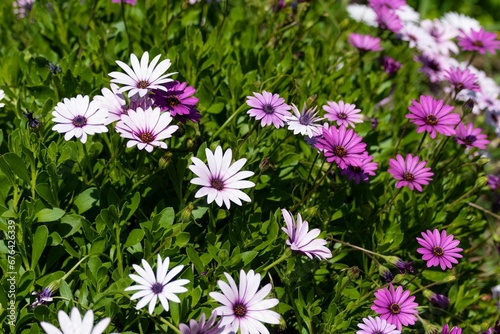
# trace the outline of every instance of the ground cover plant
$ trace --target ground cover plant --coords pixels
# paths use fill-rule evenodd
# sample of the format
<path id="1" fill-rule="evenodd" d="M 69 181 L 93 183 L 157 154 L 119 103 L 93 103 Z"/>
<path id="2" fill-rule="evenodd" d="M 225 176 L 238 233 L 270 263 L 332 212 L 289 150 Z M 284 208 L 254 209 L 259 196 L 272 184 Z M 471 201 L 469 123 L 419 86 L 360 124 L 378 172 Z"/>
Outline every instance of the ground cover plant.
<path id="1" fill-rule="evenodd" d="M 500 333 L 498 202 L 497 136 L 500 131 L 500 87 L 496 84 L 494 58 L 500 46 L 496 33 L 474 18 L 450 11 L 425 16 L 416 11 L 416 4 L 402 0 L 371 0 L 361 3 L 319 0 L 261 1 L 21 0 L 0 2 L 0 226 L 3 238 L 0 242 L 0 326 L 5 333 L 385 333 Z"/>

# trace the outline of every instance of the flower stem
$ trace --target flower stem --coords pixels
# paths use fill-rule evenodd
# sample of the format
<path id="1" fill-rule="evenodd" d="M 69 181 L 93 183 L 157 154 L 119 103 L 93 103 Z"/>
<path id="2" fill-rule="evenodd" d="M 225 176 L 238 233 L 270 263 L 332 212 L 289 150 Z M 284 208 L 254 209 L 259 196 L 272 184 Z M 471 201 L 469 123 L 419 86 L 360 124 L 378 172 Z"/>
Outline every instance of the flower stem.
<path id="1" fill-rule="evenodd" d="M 375 217 L 379 216 L 379 215 L 393 203 L 396 198 L 400 193 L 402 189 L 403 188 L 399 188 L 395 195 L 392 197 L 390 201 L 386 203 L 384 207 L 380 210 L 378 211 Z"/>
<path id="2" fill-rule="evenodd" d="M 243 139 L 238 145 L 237 149 L 239 150 L 243 144 L 247 141 L 250 136 L 257 128 L 259 124 L 259 122 L 255 122 L 254 126 L 253 126 Z"/>
<path id="3" fill-rule="evenodd" d="M 478 52 L 474 51 L 473 52 L 470 59 L 469 60 L 466 66 L 467 69 L 472 63 L 477 53 Z"/>
<path id="4" fill-rule="evenodd" d="M 211 137 L 209 142 L 213 142 L 215 138 L 216 137 L 231 123 L 236 116 L 238 116 L 241 111 L 243 111 L 246 106 L 247 105 L 242 105 L 230 115 L 226 121 Z"/>
<path id="5" fill-rule="evenodd" d="M 304 197 L 303 198 L 300 202 L 293 206 L 293 207 L 289 210 L 293 212 L 295 209 L 301 205 L 315 192 L 319 186 L 330 172 L 333 166 L 331 163 L 328 169 L 321 178 L 315 185 L 313 189 Z"/>
<path id="6" fill-rule="evenodd" d="M 125 15 L 125 1 L 123 0 L 121 2 L 121 13 L 124 24 L 125 30 L 127 36 L 128 46 L 128 50 L 130 54 L 132 48 L 131 44 L 132 45 L 129 32 Z"/>
<path id="7" fill-rule="evenodd" d="M 421 268 L 420 271 L 415 274 L 408 282 L 403 285 L 406 289 L 406 286 L 410 284 L 414 279 L 422 274 L 422 273 L 426 268 L 425 266 Z"/>
<path id="8" fill-rule="evenodd" d="M 403 128 L 403 130 L 399 138 L 399 140 L 396 146 L 394 151 L 394 155 L 396 155 L 400 144 L 405 133 L 408 125 L 409 123 L 409 121 L 407 121 Z"/>
<path id="9" fill-rule="evenodd" d="M 386 258 L 386 256 L 375 252 L 370 251 L 366 249 L 351 244 L 335 238 L 331 237 L 328 238 L 328 239 L 339 243 L 345 246 L 358 250 L 367 254 L 384 258 Z"/>
<path id="10" fill-rule="evenodd" d="M 87 144 L 82 144 L 85 157 L 86 157 L 87 163 L 92 179 L 95 186 L 99 189 L 99 186 L 96 180 L 93 170 L 93 168 L 90 162 L 90 157 L 87 150 L 86 145 Z"/>
<path id="11" fill-rule="evenodd" d="M 121 250 L 120 235 L 121 230 L 120 229 L 120 223 L 116 224 L 116 230 L 115 234 L 116 240 L 116 252 L 118 263 L 118 271 L 120 275 L 120 277 L 123 277 L 124 273 L 123 266 L 123 259 Z"/>
<path id="12" fill-rule="evenodd" d="M 180 330 L 171 323 L 162 317 L 159 317 L 159 320 L 165 324 L 176 333 L 179 334 L 181 334 Z"/>
<path id="13" fill-rule="evenodd" d="M 124 145 L 120 145 L 115 151 L 111 157 L 106 163 L 100 172 L 95 175 L 96 178 L 98 178 L 114 160 L 125 146 Z"/>
<path id="14" fill-rule="evenodd" d="M 288 248 L 287 248 L 281 257 L 267 266 L 261 271 L 266 272 L 267 272 L 272 268 L 278 264 L 282 262 L 288 258 L 291 254 L 292 253 L 290 249 Z"/>
<path id="15" fill-rule="evenodd" d="M 427 134 L 427 132 L 424 132 L 424 134 L 417 148 L 415 155 L 419 155 L 418 154 L 425 139 Z"/>

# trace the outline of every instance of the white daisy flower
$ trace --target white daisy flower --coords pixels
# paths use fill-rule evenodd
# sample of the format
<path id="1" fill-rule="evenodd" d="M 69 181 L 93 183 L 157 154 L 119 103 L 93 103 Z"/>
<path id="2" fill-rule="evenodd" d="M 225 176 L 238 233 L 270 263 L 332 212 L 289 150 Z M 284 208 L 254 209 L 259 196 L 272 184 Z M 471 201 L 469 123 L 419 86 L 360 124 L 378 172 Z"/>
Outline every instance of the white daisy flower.
<path id="1" fill-rule="evenodd" d="M 71 316 L 68 316 L 64 311 L 60 310 L 58 313 L 58 319 L 61 330 L 53 325 L 46 322 L 41 322 L 41 326 L 47 334 L 75 334 L 79 333 L 102 334 L 110 322 L 110 318 L 105 318 L 100 321 L 93 327 L 93 321 L 94 315 L 92 310 L 87 311 L 82 319 L 80 313 L 76 307 L 74 307 L 71 312 Z"/>
<path id="2" fill-rule="evenodd" d="M 316 237 L 322 232 L 318 229 L 309 230 L 308 222 L 303 220 L 299 212 L 297 215 L 297 220 L 296 222 L 289 211 L 282 209 L 282 214 L 286 223 L 287 227 L 281 229 L 287 234 L 289 238 L 285 243 L 294 251 L 298 252 L 307 256 L 311 259 L 315 256 L 320 259 L 327 259 L 332 257 L 331 251 L 326 247 L 327 241 Z"/>
<path id="3" fill-rule="evenodd" d="M 162 113 L 158 107 L 153 109 L 149 108 L 145 110 L 139 107 L 135 110 L 130 109 L 127 114 L 122 115 L 121 120 L 116 125 L 116 131 L 119 132 L 122 137 L 130 139 L 127 143 L 127 147 L 137 146 L 140 150 L 144 149 L 151 153 L 155 145 L 165 149 L 169 148 L 163 140 L 171 137 L 174 132 L 178 129 L 178 125 L 170 125 L 173 119 L 169 112 Z"/>
<path id="4" fill-rule="evenodd" d="M 141 97 L 145 96 L 150 90 L 154 89 L 167 90 L 162 84 L 172 81 L 174 80 L 168 77 L 176 73 L 163 74 L 167 71 L 171 64 L 170 58 L 162 61 L 157 65 L 161 55 L 157 55 L 149 65 L 149 55 L 146 51 L 142 56 L 140 63 L 136 55 L 131 53 L 131 60 L 132 68 L 120 61 L 115 62 L 127 73 L 115 72 L 108 73 L 113 78 L 110 82 L 126 85 L 120 89 L 120 92 L 130 91 L 128 92 L 129 97 L 135 96 L 137 93 Z"/>
<path id="5" fill-rule="evenodd" d="M 223 155 L 222 149 L 219 145 L 213 153 L 208 147 L 205 151 L 209 167 L 199 159 L 195 157 L 190 158 L 194 164 L 188 167 L 197 177 L 192 179 L 191 183 L 202 186 L 195 195 L 196 198 L 207 196 L 207 203 L 215 201 L 218 206 L 222 207 L 223 203 L 230 209 L 230 203 L 233 202 L 241 206 L 242 204 L 241 200 L 249 202 L 251 201 L 250 197 L 239 189 L 254 187 L 255 185 L 252 181 L 243 180 L 255 174 L 250 171 L 240 171 L 247 159 L 241 158 L 231 165 L 232 157 L 232 149 L 227 149 Z"/>
<path id="6" fill-rule="evenodd" d="M 180 273 L 184 266 L 180 265 L 173 268 L 169 271 L 169 260 L 168 256 L 162 263 L 161 255 L 157 255 L 157 260 L 156 277 L 148 262 L 143 258 L 142 263 L 144 269 L 134 263 L 133 267 L 139 275 L 131 274 L 128 276 L 139 284 L 128 287 L 124 291 L 129 291 L 140 290 L 131 296 L 131 300 L 140 299 L 136 305 L 136 309 L 141 309 L 149 303 L 148 311 L 152 315 L 156 305 L 158 298 L 165 311 L 169 312 L 169 300 L 176 303 L 181 302 L 176 294 L 183 293 L 189 290 L 182 285 L 189 283 L 189 280 L 185 279 L 172 280 L 176 275 Z"/>
<path id="7" fill-rule="evenodd" d="M 457 35 L 462 31 L 466 33 L 473 29 L 478 31 L 481 27 L 480 23 L 475 19 L 470 17 L 463 14 L 459 14 L 455 12 L 449 12 L 444 14 L 441 18 L 441 22 L 446 26 L 446 28 L 452 31 Z"/>
<path id="8" fill-rule="evenodd" d="M 376 21 L 376 14 L 374 10 L 370 7 L 366 5 L 356 4 L 351 4 L 347 6 L 347 11 L 349 16 L 356 21 L 365 23 L 370 26 L 377 27 L 378 25 Z"/>
<path id="9" fill-rule="evenodd" d="M 287 122 L 288 126 L 288 130 L 293 130 L 295 134 L 299 134 L 306 135 L 310 138 L 322 134 L 322 126 L 323 125 L 316 123 L 324 119 L 317 116 L 316 107 L 310 109 L 306 111 L 306 104 L 304 103 L 301 113 L 298 109 L 294 104 L 291 105 L 294 115 L 286 117 Z"/>
<path id="10" fill-rule="evenodd" d="M 103 88 L 101 91 L 103 95 L 98 95 L 93 98 L 100 103 L 98 108 L 103 109 L 108 111 L 108 117 L 106 123 L 107 124 L 120 120 L 122 115 L 126 113 L 126 102 L 123 95 L 119 92 L 119 88 L 116 84 L 110 83 L 111 90 L 107 88 Z"/>
<path id="11" fill-rule="evenodd" d="M 70 99 L 64 98 L 63 102 L 59 102 L 52 113 L 54 117 L 53 122 L 58 123 L 51 129 L 60 133 L 65 133 L 65 140 L 67 141 L 73 137 L 73 136 L 80 139 L 82 143 L 85 143 L 87 139 L 87 135 L 92 135 L 96 133 L 101 133 L 109 131 L 105 125 L 108 112 L 99 108 L 99 101 L 93 101 L 89 103 L 89 96 L 79 95 L 75 98 Z"/>
<path id="12" fill-rule="evenodd" d="M 0 89 L 0 101 L 4 99 L 5 95 L 4 91 Z M 0 107 L 4 107 L 5 104 L 4 103 L 0 103 Z"/>
<path id="13" fill-rule="evenodd" d="M 222 292 L 212 292 L 208 294 L 223 305 L 216 308 L 214 311 L 222 317 L 221 325 L 228 325 L 228 330 L 236 333 L 239 329 L 241 334 L 259 333 L 264 334 L 269 334 L 269 330 L 261 323 L 280 324 L 280 316 L 277 312 L 270 310 L 278 304 L 279 300 L 275 298 L 264 299 L 270 292 L 272 288 L 271 284 L 267 284 L 259 291 L 259 287 L 261 279 L 260 274 L 256 274 L 251 269 L 247 274 L 241 269 L 239 287 L 234 280 L 228 273 L 224 273 L 229 283 L 219 280 L 218 285 Z"/>

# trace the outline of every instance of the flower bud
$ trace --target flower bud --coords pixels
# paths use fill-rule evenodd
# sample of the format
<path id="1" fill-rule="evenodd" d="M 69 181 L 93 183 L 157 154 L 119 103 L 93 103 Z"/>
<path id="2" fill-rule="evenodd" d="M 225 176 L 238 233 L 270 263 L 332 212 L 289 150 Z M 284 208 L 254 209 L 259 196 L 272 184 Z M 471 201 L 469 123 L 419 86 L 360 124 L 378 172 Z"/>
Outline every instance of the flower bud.
<path id="1" fill-rule="evenodd" d="M 382 265 L 380 265 L 378 269 L 379 269 L 379 274 L 382 276 L 386 283 L 389 283 L 393 281 L 394 277 L 388 268 Z"/>
<path id="2" fill-rule="evenodd" d="M 355 266 L 349 268 L 347 274 L 348 278 L 352 281 L 353 280 L 357 280 L 355 279 L 359 278 L 360 271 L 359 267 Z"/>
<path id="3" fill-rule="evenodd" d="M 434 306 L 443 309 L 447 309 L 450 303 L 450 299 L 444 295 L 434 293 L 429 299 L 430 303 Z"/>
<path id="4" fill-rule="evenodd" d="M 469 114 L 471 113 L 473 109 L 475 104 L 473 99 L 471 98 L 470 98 L 463 104 L 462 108 L 464 116 Z"/>
<path id="5" fill-rule="evenodd" d="M 171 159 L 173 154 L 170 152 L 166 152 L 160 159 L 158 163 L 160 169 L 164 169 L 167 168 L 170 163 L 171 163 L 172 159 Z"/>

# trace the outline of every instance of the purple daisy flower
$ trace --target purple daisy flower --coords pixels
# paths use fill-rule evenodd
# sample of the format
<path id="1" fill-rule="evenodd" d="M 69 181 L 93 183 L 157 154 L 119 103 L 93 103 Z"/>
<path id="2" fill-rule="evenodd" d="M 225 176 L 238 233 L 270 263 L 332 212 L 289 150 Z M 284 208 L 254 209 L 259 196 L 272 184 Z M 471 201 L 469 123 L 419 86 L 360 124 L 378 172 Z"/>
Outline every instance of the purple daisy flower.
<path id="1" fill-rule="evenodd" d="M 405 117 L 418 126 L 417 133 L 425 131 L 429 132 L 432 139 L 436 138 L 436 131 L 446 136 L 450 136 L 455 134 L 454 126 L 460 122 L 460 114 L 452 113 L 454 106 L 444 105 L 443 100 L 436 100 L 432 97 L 422 95 L 419 102 L 412 100 L 412 104 L 408 108 L 411 113 L 406 115 Z"/>
<path id="2" fill-rule="evenodd" d="M 174 132 L 179 128 L 175 125 L 169 125 L 172 121 L 172 116 L 168 113 L 161 113 L 160 108 L 149 108 L 145 110 L 139 107 L 137 110 L 129 110 L 127 115 L 122 115 L 121 119 L 116 125 L 115 129 L 122 137 L 130 139 L 127 143 L 127 147 L 137 146 L 138 150 L 146 149 L 146 151 L 151 153 L 155 145 L 165 149 L 169 148 L 163 140 L 171 137 Z"/>
<path id="3" fill-rule="evenodd" d="M 459 261 L 456 259 L 464 257 L 460 253 L 463 249 L 456 247 L 460 242 L 459 240 L 455 240 L 453 235 L 447 235 L 447 232 L 444 230 L 440 232 L 436 229 L 433 231 L 428 230 L 421 233 L 423 239 L 418 237 L 416 238 L 419 244 L 424 247 L 417 249 L 417 252 L 423 255 L 422 259 L 427 262 L 427 267 L 436 266 L 440 266 L 442 270 L 446 270 L 446 268 L 452 268 L 452 263 L 456 264 Z"/>
<path id="4" fill-rule="evenodd" d="M 343 125 L 347 127 L 350 126 L 355 127 L 355 123 L 362 123 L 363 115 L 360 114 L 361 110 L 356 108 L 355 104 L 344 103 L 343 101 L 335 102 L 331 101 L 327 101 L 328 106 L 323 106 L 323 108 L 326 112 L 325 116 L 328 120 L 332 121 L 336 121 L 338 126 Z"/>
<path id="5" fill-rule="evenodd" d="M 272 124 L 277 128 L 283 127 L 287 119 L 291 115 L 290 111 L 291 107 L 285 103 L 285 100 L 278 95 L 263 91 L 262 94 L 253 92 L 255 96 L 247 96 L 246 104 L 253 108 L 246 113 L 257 120 L 261 120 L 261 126 L 264 127 Z"/>
<path id="6" fill-rule="evenodd" d="M 478 92 L 481 90 L 478 84 L 478 80 L 477 76 L 468 69 L 463 71 L 458 67 L 454 67 L 445 71 L 444 79 L 448 80 L 449 83 L 453 86 L 454 90 L 458 92 L 464 89 L 470 90 Z"/>
<path id="7" fill-rule="evenodd" d="M 374 9 L 377 8 L 384 7 L 392 10 L 396 10 L 406 5 L 406 0 L 369 0 L 368 3 L 370 7 Z"/>
<path id="8" fill-rule="evenodd" d="M 400 334 L 402 331 L 397 330 L 395 325 L 389 323 L 384 319 L 377 317 L 374 318 L 370 316 L 367 318 L 362 318 L 363 323 L 359 323 L 357 326 L 361 329 L 356 332 L 356 334 Z"/>
<path id="9" fill-rule="evenodd" d="M 395 264 L 396 268 L 398 269 L 401 274 L 405 274 L 407 271 L 414 274 L 413 261 L 410 261 L 408 262 L 401 259 L 398 259 Z"/>
<path id="10" fill-rule="evenodd" d="M 490 141 L 486 139 L 487 135 L 481 133 L 481 128 L 473 128 L 473 124 L 468 124 L 466 128 L 463 123 L 460 123 L 456 130 L 456 135 L 455 139 L 459 144 L 464 145 L 468 148 L 476 147 L 480 149 L 485 149 L 490 142 Z"/>
<path id="11" fill-rule="evenodd" d="M 163 87 L 167 90 L 156 89 L 152 91 L 151 97 L 155 104 L 161 108 L 161 111 L 168 111 L 174 117 L 178 115 L 186 115 L 190 114 L 191 109 L 195 107 L 198 102 L 198 98 L 192 96 L 196 91 L 193 87 L 189 86 L 185 82 L 181 83 L 178 81 L 174 81 L 163 84 Z"/>
<path id="12" fill-rule="evenodd" d="M 400 32 L 403 27 L 401 20 L 397 14 L 392 10 L 384 6 L 383 7 L 379 7 L 374 10 L 377 16 L 376 20 L 378 25 L 381 29 L 391 31 L 396 34 L 400 33 Z"/>
<path id="13" fill-rule="evenodd" d="M 50 286 L 45 288 L 39 293 L 37 292 L 36 291 L 32 293 L 32 295 L 36 295 L 36 301 L 31 304 L 31 308 L 33 309 L 38 306 L 46 304 L 53 301 L 52 294 L 52 290 Z"/>
<path id="14" fill-rule="evenodd" d="M 496 40 L 497 34 L 490 32 L 486 32 L 482 27 L 477 30 L 472 29 L 468 32 L 461 32 L 461 35 L 457 38 L 459 46 L 466 51 L 477 51 L 481 54 L 485 54 L 487 51 L 493 54 L 497 53 L 495 50 L 500 48 L 500 41 Z"/>
<path id="15" fill-rule="evenodd" d="M 415 315 L 419 313 L 415 308 L 419 306 L 414 301 L 416 296 L 410 296 L 410 291 L 408 290 L 403 291 L 402 287 L 398 286 L 396 291 L 391 283 L 389 289 L 385 288 L 377 290 L 375 294 L 376 299 L 371 307 L 371 309 L 379 314 L 381 318 L 394 325 L 401 331 L 403 326 L 414 325 L 417 319 Z"/>
<path id="16" fill-rule="evenodd" d="M 440 334 L 460 334 L 462 333 L 462 329 L 455 326 L 450 330 L 448 324 L 445 324 L 442 329 L 442 333 Z"/>
<path id="17" fill-rule="evenodd" d="M 361 180 L 368 182 L 370 176 L 374 176 L 375 172 L 374 171 L 378 168 L 378 164 L 376 162 L 372 162 L 373 157 L 368 155 L 360 160 L 360 166 L 349 166 L 341 171 L 341 174 L 347 176 L 349 180 L 354 180 L 358 185 Z"/>
<path id="18" fill-rule="evenodd" d="M 199 322 L 193 319 L 189 320 L 189 326 L 183 323 L 180 324 L 179 327 L 181 334 L 220 334 L 225 330 L 225 326 L 220 326 L 220 321 L 216 325 L 215 321 L 217 316 L 217 312 L 213 312 L 208 320 L 206 320 L 205 312 L 201 314 Z"/>
<path id="19" fill-rule="evenodd" d="M 369 51 L 378 51 L 382 50 L 382 48 L 380 44 L 381 40 L 378 38 L 367 35 L 363 35 L 355 33 L 351 33 L 349 36 L 348 40 L 351 45 L 356 48 L 360 51 L 366 52 Z"/>
<path id="20" fill-rule="evenodd" d="M 490 174 L 490 175 L 487 176 L 487 183 L 490 188 L 492 191 L 496 191 L 498 187 L 500 184 L 500 177 L 495 175 Z"/>
<path id="21" fill-rule="evenodd" d="M 421 161 L 419 164 L 419 157 L 417 156 L 413 157 L 411 154 L 407 154 L 406 160 L 398 153 L 396 160 L 391 158 L 389 162 L 390 167 L 388 171 L 398 181 L 395 188 L 400 188 L 407 185 L 412 191 L 416 189 L 422 193 L 422 185 L 427 185 L 432 178 L 431 178 L 434 174 L 429 167 L 424 167 L 427 161 Z"/>
<path id="22" fill-rule="evenodd" d="M 332 257 L 331 251 L 326 247 L 327 241 L 316 237 L 321 233 L 319 229 L 313 229 L 309 231 L 308 221 L 302 221 L 300 213 L 297 214 L 297 218 L 296 222 L 289 211 L 282 209 L 282 214 L 286 223 L 287 227 L 282 229 L 289 237 L 286 243 L 292 250 L 303 254 L 307 256 L 311 259 L 315 256 L 320 259 L 327 259 Z"/>
<path id="23" fill-rule="evenodd" d="M 222 292 L 210 292 L 209 295 L 223 305 L 216 308 L 214 311 L 222 317 L 221 325 L 225 325 L 228 330 L 236 333 L 239 329 L 241 334 L 260 333 L 270 333 L 262 323 L 279 324 L 281 317 L 277 312 L 270 310 L 278 304 L 279 300 L 275 298 L 264 299 L 272 289 L 272 285 L 269 283 L 259 290 L 261 279 L 260 274 L 256 274 L 251 269 L 247 274 L 241 269 L 239 287 L 234 280 L 228 273 L 224 273 L 229 284 L 223 281 L 219 280 L 218 285 Z"/>
<path id="24" fill-rule="evenodd" d="M 194 164 L 188 167 L 197 177 L 192 179 L 191 183 L 202 186 L 195 194 L 195 198 L 207 196 L 207 202 L 210 203 L 215 200 L 216 204 L 221 207 L 224 203 L 229 210 L 230 208 L 230 203 L 233 202 L 241 206 L 243 201 L 250 202 L 251 200 L 249 196 L 240 190 L 256 186 L 252 181 L 243 180 L 255 174 L 250 171 L 240 171 L 246 161 L 245 157 L 232 164 L 232 149 L 227 149 L 223 154 L 221 146 L 217 146 L 214 152 L 207 148 L 205 150 L 208 166 L 199 159 L 195 157 L 190 158 Z"/>
<path id="25" fill-rule="evenodd" d="M 328 162 L 334 162 L 342 169 L 344 169 L 351 165 L 354 166 L 361 166 L 361 161 L 365 156 L 365 150 L 366 144 L 362 142 L 362 138 L 351 129 L 347 130 L 345 126 L 341 124 L 340 128 L 332 127 L 327 129 L 323 128 L 323 136 L 317 140 L 315 147 L 322 150 Z"/>
<path id="26" fill-rule="evenodd" d="M 392 75 L 396 73 L 402 66 L 403 65 L 392 58 L 387 56 L 383 56 L 383 58 L 382 58 L 384 70 L 387 74 Z"/>

